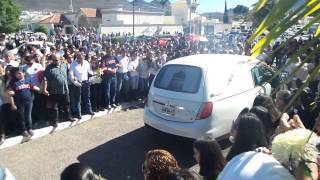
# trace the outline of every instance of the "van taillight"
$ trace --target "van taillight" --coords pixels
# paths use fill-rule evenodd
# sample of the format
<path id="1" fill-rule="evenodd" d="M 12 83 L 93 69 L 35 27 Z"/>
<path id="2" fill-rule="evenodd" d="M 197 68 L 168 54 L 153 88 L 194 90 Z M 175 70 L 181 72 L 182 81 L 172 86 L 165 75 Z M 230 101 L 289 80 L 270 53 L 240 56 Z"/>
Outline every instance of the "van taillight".
<path id="1" fill-rule="evenodd" d="M 197 118 L 196 118 L 197 120 L 201 119 L 205 119 L 211 116 L 213 108 L 213 103 L 211 102 L 206 102 L 202 104 L 200 109 L 199 110 L 198 115 L 197 113 Z"/>

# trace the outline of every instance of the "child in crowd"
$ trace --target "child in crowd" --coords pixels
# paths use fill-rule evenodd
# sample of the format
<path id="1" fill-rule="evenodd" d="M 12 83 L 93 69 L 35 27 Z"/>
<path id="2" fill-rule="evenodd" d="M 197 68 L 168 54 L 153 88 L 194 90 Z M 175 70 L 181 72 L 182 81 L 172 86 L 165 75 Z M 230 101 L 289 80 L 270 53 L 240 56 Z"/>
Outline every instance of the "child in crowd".
<path id="1" fill-rule="evenodd" d="M 33 96 L 32 91 L 40 91 L 40 88 L 36 86 L 33 86 L 29 81 L 25 79 L 25 74 L 22 69 L 17 69 L 15 73 L 15 78 L 11 83 L 9 87 L 9 94 L 11 94 L 12 95 L 11 100 L 11 107 L 13 110 L 17 110 L 18 114 L 18 119 L 21 132 L 24 137 L 28 137 L 33 136 L 32 125 L 32 120 L 31 115 L 33 103 Z"/>

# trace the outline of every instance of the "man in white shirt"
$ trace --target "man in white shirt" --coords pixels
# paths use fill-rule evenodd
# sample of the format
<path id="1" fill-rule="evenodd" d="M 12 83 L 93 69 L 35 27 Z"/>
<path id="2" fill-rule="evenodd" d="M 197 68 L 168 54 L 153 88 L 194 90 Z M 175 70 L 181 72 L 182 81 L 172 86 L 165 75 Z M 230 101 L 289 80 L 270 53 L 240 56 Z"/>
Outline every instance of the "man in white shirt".
<path id="1" fill-rule="evenodd" d="M 21 67 L 25 73 L 25 79 L 32 83 L 34 86 L 41 87 L 41 83 L 39 79 L 39 72 L 44 71 L 44 69 L 42 65 L 38 63 L 36 63 L 34 57 L 30 54 L 29 54 L 25 56 L 25 64 L 21 66 Z M 42 93 L 35 92 L 34 95 L 34 99 L 32 111 L 32 116 L 33 122 L 37 123 L 38 122 L 41 120 L 43 120 L 45 116 L 45 112 L 46 100 L 45 95 L 41 94 Z"/>
<path id="2" fill-rule="evenodd" d="M 139 78 L 139 74 L 138 70 L 140 59 L 139 61 L 139 56 L 137 56 L 137 52 L 133 51 L 135 52 L 131 52 L 130 61 L 128 65 L 128 71 L 130 74 L 130 87 L 132 96 L 133 100 L 138 96 L 138 92 Z"/>
<path id="3" fill-rule="evenodd" d="M 91 67 L 88 61 L 84 59 L 84 54 L 82 53 L 78 53 L 75 60 L 71 63 L 69 71 L 69 78 L 72 84 L 71 87 L 71 98 L 73 98 L 73 102 L 71 106 L 72 110 L 73 113 L 76 118 L 81 119 L 81 100 L 86 114 L 95 115 L 92 111 L 91 103 L 90 98 L 90 91 L 89 76 L 93 74 L 92 73 Z"/>
<path id="4" fill-rule="evenodd" d="M 120 100 L 120 96 L 123 96 L 123 98 L 127 98 L 128 88 L 127 86 L 128 82 L 128 74 L 127 76 L 128 71 L 129 59 L 125 50 L 122 50 L 121 55 L 121 57 L 119 61 L 118 69 L 116 74 L 117 78 L 117 90 L 116 95 L 117 95 L 116 99 L 116 103 L 119 105 Z M 124 90 L 123 94 L 120 94 L 120 93 L 123 88 Z"/>
<path id="5" fill-rule="evenodd" d="M 0 64 L 3 64 L 1 65 L 5 68 L 4 69 L 9 65 L 13 66 L 14 67 L 18 67 L 19 65 L 20 64 L 16 61 L 15 60 L 15 56 L 9 51 L 7 51 L 4 56 L 4 60 L 0 61 Z"/>

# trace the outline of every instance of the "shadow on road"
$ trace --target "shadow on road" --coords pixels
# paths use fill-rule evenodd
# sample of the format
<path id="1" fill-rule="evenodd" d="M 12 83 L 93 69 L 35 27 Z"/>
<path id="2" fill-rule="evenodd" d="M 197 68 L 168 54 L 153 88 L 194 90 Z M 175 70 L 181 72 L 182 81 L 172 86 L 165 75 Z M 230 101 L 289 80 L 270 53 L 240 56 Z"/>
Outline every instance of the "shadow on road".
<path id="1" fill-rule="evenodd" d="M 193 140 L 169 135 L 151 130 L 143 127 L 107 142 L 106 143 L 91 150 L 79 156 L 78 159 L 81 163 L 84 163 L 92 167 L 94 171 L 111 180 L 133 179 L 136 180 L 143 179 L 141 171 L 141 165 L 144 159 L 146 152 L 150 150 L 159 148 L 167 150 L 175 156 L 181 167 L 188 168 L 194 165 L 192 145 Z"/>

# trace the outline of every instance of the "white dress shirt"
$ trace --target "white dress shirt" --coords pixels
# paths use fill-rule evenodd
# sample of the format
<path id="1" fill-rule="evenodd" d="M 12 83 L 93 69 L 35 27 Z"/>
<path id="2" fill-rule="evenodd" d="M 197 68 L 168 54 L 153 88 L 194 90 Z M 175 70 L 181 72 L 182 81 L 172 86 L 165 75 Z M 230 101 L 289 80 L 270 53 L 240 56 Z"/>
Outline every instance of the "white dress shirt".
<path id="1" fill-rule="evenodd" d="M 90 65 L 88 61 L 85 60 L 84 59 L 82 64 L 80 64 L 76 61 L 78 60 L 75 60 L 71 63 L 69 71 L 69 78 L 70 80 L 73 84 L 77 82 L 80 83 L 84 81 L 88 81 L 88 74 L 92 74 L 91 66 Z"/>

